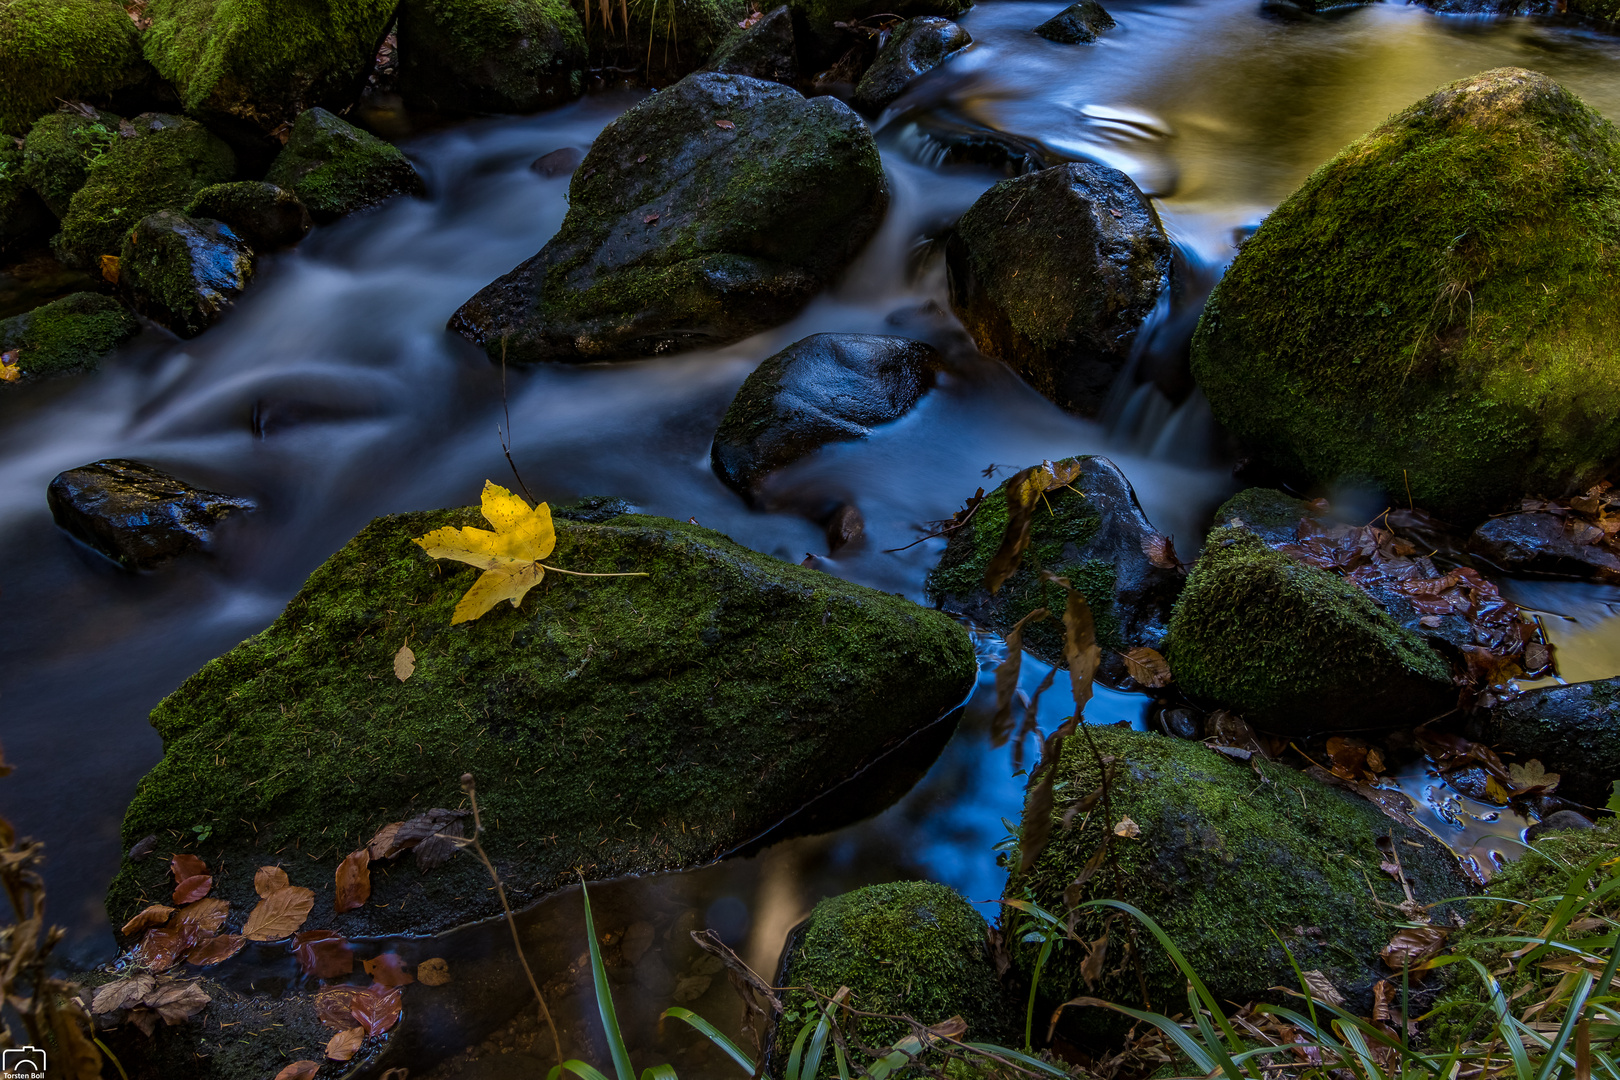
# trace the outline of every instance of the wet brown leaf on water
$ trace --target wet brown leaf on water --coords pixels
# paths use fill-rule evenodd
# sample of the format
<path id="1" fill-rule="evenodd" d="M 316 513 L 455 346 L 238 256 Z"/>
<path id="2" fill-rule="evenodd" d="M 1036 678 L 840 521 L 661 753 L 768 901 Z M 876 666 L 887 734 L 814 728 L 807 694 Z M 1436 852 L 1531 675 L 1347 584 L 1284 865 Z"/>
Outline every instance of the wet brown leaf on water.
<path id="1" fill-rule="evenodd" d="M 229 901 L 215 898 L 198 900 L 180 909 L 175 916 L 170 927 L 191 941 L 198 941 L 217 933 L 223 926 L 229 911 Z"/>
<path id="2" fill-rule="evenodd" d="M 1395 934 L 1390 943 L 1380 954 L 1387 966 L 1396 971 L 1408 968 L 1414 971 L 1425 969 L 1428 961 L 1439 954 L 1447 939 L 1447 930 L 1433 926 L 1403 927 Z"/>
<path id="3" fill-rule="evenodd" d="M 409 679 L 414 672 L 416 663 L 415 655 L 407 643 L 402 645 L 393 658 L 393 671 L 398 681 L 403 682 Z"/>
<path id="4" fill-rule="evenodd" d="M 423 985 L 433 987 L 446 985 L 451 982 L 451 977 L 447 963 L 443 958 L 430 958 L 418 964 L 416 970 L 416 977 Z"/>
<path id="5" fill-rule="evenodd" d="M 311 889 L 289 885 L 264 898 L 254 909 L 243 928 L 243 934 L 249 941 L 270 941 L 288 937 L 300 928 L 314 906 L 314 894 Z"/>
<path id="6" fill-rule="evenodd" d="M 1109 935 L 1106 931 L 1103 935 L 1088 945 L 1087 953 L 1081 965 L 1081 972 L 1088 989 L 1092 989 L 1102 975 L 1109 944 Z"/>
<path id="7" fill-rule="evenodd" d="M 380 985 L 391 988 L 406 985 L 415 981 L 399 955 L 392 951 L 361 962 L 367 975 Z"/>
<path id="8" fill-rule="evenodd" d="M 155 972 L 166 971 L 178 961 L 180 954 L 193 944 L 177 932 L 163 928 L 155 928 L 147 931 L 135 951 L 133 959 Z"/>
<path id="9" fill-rule="evenodd" d="M 715 127 L 725 130 L 732 130 L 735 128 L 735 124 L 731 121 L 727 120 L 715 120 Z"/>
<path id="10" fill-rule="evenodd" d="M 237 954 L 245 946 L 246 938 L 241 935 L 225 934 L 208 938 L 192 947 L 186 954 L 186 962 L 195 966 L 213 966 Z"/>
<path id="11" fill-rule="evenodd" d="M 1312 969 L 1302 973 L 1305 986 L 1311 995 L 1316 999 L 1338 1006 L 1343 1006 L 1346 1001 L 1331 981 L 1322 971 Z"/>
<path id="12" fill-rule="evenodd" d="M 145 929 L 166 924 L 176 909 L 167 905 L 153 904 L 144 909 L 128 921 L 121 929 L 121 934 L 131 936 Z"/>
<path id="13" fill-rule="evenodd" d="M 358 1024 L 352 1015 L 355 1000 L 365 988 L 349 984 L 338 984 L 322 988 L 315 994 L 315 1002 L 317 1017 L 324 1025 L 335 1031 L 343 1031 L 354 1027 Z"/>
<path id="14" fill-rule="evenodd" d="M 1131 678 L 1140 685 L 1155 689 L 1164 687 L 1172 681 L 1172 675 L 1168 663 L 1162 655 L 1153 649 L 1144 646 L 1132 649 L 1121 655 Z"/>
<path id="15" fill-rule="evenodd" d="M 1181 564 L 1174 547 L 1173 540 L 1169 537 L 1153 533 L 1143 538 L 1141 547 L 1150 564 L 1158 569 L 1178 569 Z"/>
<path id="16" fill-rule="evenodd" d="M 365 1033 L 360 1027 L 356 1026 L 335 1035 L 330 1039 L 325 1049 L 326 1058 L 337 1061 L 347 1061 L 353 1058 L 363 1045 Z"/>
<path id="17" fill-rule="evenodd" d="M 198 875 L 184 880 L 177 884 L 172 897 L 174 903 L 178 905 L 188 904 L 204 897 L 211 891 L 213 880 L 210 875 Z"/>
<path id="18" fill-rule="evenodd" d="M 400 988 L 390 988 L 374 983 L 356 995 L 351 1007 L 351 1014 L 364 1030 L 368 1037 L 379 1035 L 391 1029 L 399 1019 L 402 1009 L 402 992 Z"/>
<path id="19" fill-rule="evenodd" d="M 1114 835 L 1124 838 L 1136 838 L 1141 835 L 1141 827 L 1128 816 L 1125 816 L 1113 828 Z"/>
<path id="20" fill-rule="evenodd" d="M 350 974 L 354 967 L 354 953 L 345 938 L 331 930 L 321 929 L 295 933 L 292 940 L 293 950 L 301 970 L 307 975 L 321 979 L 331 979 Z"/>
<path id="21" fill-rule="evenodd" d="M 1485 788 L 1485 801 L 1497 804 L 1506 804 L 1510 799 L 1508 788 L 1496 776 L 1489 776 L 1486 781 Z"/>
<path id="22" fill-rule="evenodd" d="M 256 871 L 254 881 L 255 892 L 262 898 L 267 898 L 273 893 L 290 885 L 289 880 L 285 870 L 278 866 L 263 866 Z"/>
<path id="23" fill-rule="evenodd" d="M 283 1068 L 273 1080 L 313 1080 L 321 1068 L 321 1062 L 304 1060 L 291 1063 Z"/>
<path id="24" fill-rule="evenodd" d="M 1006 657 L 995 671 L 996 709 L 990 724 L 991 744 L 994 749 L 1006 744 L 1013 728 L 1011 716 L 1022 665 L 1022 636 L 1025 626 L 1049 618 L 1050 612 L 1044 608 L 1037 608 L 1018 621 L 1005 635 Z"/>
<path id="25" fill-rule="evenodd" d="M 371 887 L 369 866 L 371 859 L 369 848 L 361 848 L 348 855 L 338 866 L 335 873 L 336 894 L 334 904 L 336 912 L 343 913 L 363 907 L 370 895 Z"/>

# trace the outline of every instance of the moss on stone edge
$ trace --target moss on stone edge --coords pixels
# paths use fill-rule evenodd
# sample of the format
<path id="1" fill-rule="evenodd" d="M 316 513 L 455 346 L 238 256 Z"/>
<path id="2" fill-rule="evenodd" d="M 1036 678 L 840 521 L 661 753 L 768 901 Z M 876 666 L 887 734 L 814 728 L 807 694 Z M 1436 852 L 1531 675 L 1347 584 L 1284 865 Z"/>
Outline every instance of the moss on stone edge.
<path id="1" fill-rule="evenodd" d="M 1320 168 L 1272 214 L 1244 246 L 1211 297 L 1192 342 L 1192 368 L 1223 425 L 1269 459 L 1324 484 L 1359 481 L 1404 494 L 1407 482 L 1417 505 L 1456 518 L 1476 517 L 1526 492 L 1564 493 L 1602 474 L 1620 458 L 1620 305 L 1612 279 L 1620 259 L 1620 135 L 1610 123 L 1546 77 L 1518 69 L 1500 69 L 1451 84 L 1384 123 Z"/>
<path id="2" fill-rule="evenodd" d="M 790 6 L 803 13 L 813 31 L 824 38 L 835 33 L 833 23 L 838 22 L 853 22 L 878 13 L 894 13 L 906 18 L 924 15 L 935 15 L 955 19 L 973 6 L 972 0 L 902 0 L 898 3 L 885 3 L 881 0 L 790 0 Z"/>
<path id="3" fill-rule="evenodd" d="M 651 0 L 634 0 L 629 4 L 633 44 L 642 60 L 647 57 L 649 44 L 652 68 L 668 77 L 686 73 L 701 65 L 751 12 L 748 0 Z M 600 41 L 602 27 L 599 19 L 592 23 L 591 35 Z"/>
<path id="4" fill-rule="evenodd" d="M 1059 617 L 1031 624 L 1024 631 L 1024 648 L 1048 662 L 1060 662 L 1064 637 L 1061 618 L 1067 599 L 1063 587 L 1040 580 L 1041 569 L 1066 577 L 1091 607 L 1099 643 L 1106 649 L 1119 650 L 1126 648 L 1115 606 L 1116 574 L 1113 565 L 1100 559 L 1075 559 L 1065 554 L 1065 548 L 1084 548 L 1100 527 L 1099 513 L 1075 490 L 1063 489 L 1049 494 L 1033 519 L 1030 540 L 1019 569 L 1003 586 L 997 597 L 997 617 L 992 628 L 1004 633 L 1035 608 L 1045 607 Z M 946 596 L 968 596 L 983 587 L 985 568 L 999 547 L 1007 524 L 1006 482 L 985 496 L 969 524 L 953 533 L 939 562 L 926 579 L 927 596 L 937 604 Z"/>
<path id="5" fill-rule="evenodd" d="M 147 72 L 141 58 L 139 36 L 129 16 L 115 0 L 5 0 L 0 3 L 0 135 L 24 136 L 33 120 L 55 108 L 59 101 L 100 97 L 139 81 Z"/>
<path id="6" fill-rule="evenodd" d="M 392 0 L 151 0 L 145 12 L 153 22 L 141 41 L 146 56 L 159 73 L 179 90 L 186 111 L 206 117 L 230 117 L 267 132 L 314 105 L 346 106 L 356 96 L 398 2 Z"/>
<path id="7" fill-rule="evenodd" d="M 972 686 L 977 666 L 966 630 L 948 618 L 897 598 L 751 552 L 710 530 L 659 518 L 625 515 L 600 526 L 560 521 L 553 564 L 581 572 L 650 572 L 651 578 L 580 578 L 550 573 L 517 610 L 505 604 L 476 622 L 450 627 L 451 611 L 479 572 L 457 563 L 435 563 L 409 540 L 439 526 L 486 524 L 472 508 L 380 517 L 320 567 L 273 626 L 203 668 L 152 712 L 165 757 L 140 783 L 122 827 L 132 842 L 154 832 L 162 841 L 154 858 L 124 864 L 107 901 L 115 925 L 164 890 L 169 844 L 205 822 L 214 834 L 200 849 L 232 903 L 252 907 L 251 871 L 265 859 L 291 859 L 321 896 L 330 896 L 335 864 L 382 825 L 434 806 L 459 806 L 461 773 L 477 775 L 490 852 L 518 904 L 572 881 L 576 866 L 595 878 L 699 865 L 754 837 L 881 750 L 958 704 Z M 458 858 L 424 876 L 409 867 L 373 874 L 372 904 L 338 920 L 346 935 L 438 929 L 499 912 L 479 865 Z M 393 675 L 393 656 L 408 641 L 416 657 L 415 675 L 402 684 Z"/>
<path id="8" fill-rule="evenodd" d="M 425 190 L 421 179 L 399 148 L 348 123 L 324 109 L 316 108 L 301 114 L 293 127 L 286 145 L 278 155 L 265 178 L 270 183 L 294 192 L 318 222 L 327 222 L 401 194 L 423 194 Z"/>
<path id="9" fill-rule="evenodd" d="M 93 267 L 101 255 L 120 252 L 127 232 L 146 215 L 164 209 L 181 209 L 202 187 L 232 179 L 236 159 L 229 147 L 194 120 L 162 114 L 143 114 L 134 121 L 136 136 L 118 139 L 91 165 L 86 182 L 73 196 L 61 230 L 51 243 L 59 259 L 73 266 Z"/>
<path id="10" fill-rule="evenodd" d="M 405 0 L 400 9 L 401 87 L 407 98 L 462 109 L 527 112 L 558 104 L 581 94 L 587 42 L 579 16 L 566 0 Z"/>
<path id="11" fill-rule="evenodd" d="M 45 378 L 94 369 L 104 357 L 124 344 L 139 332 L 140 325 L 134 316 L 113 299 L 96 293 L 80 292 L 49 303 L 30 312 L 0 321 L 0 351 L 20 350 L 18 360 L 25 379 Z"/>
<path id="12" fill-rule="evenodd" d="M 1276 929 L 1302 970 L 1322 970 L 1359 1013 L 1368 1007 L 1378 959 L 1400 918 L 1401 887 L 1381 872 L 1377 838 L 1392 835 L 1419 902 L 1433 902 L 1467 892 L 1453 856 L 1425 832 L 1396 824 L 1367 801 L 1260 758 L 1240 765 L 1198 743 L 1118 727 L 1091 728 L 1100 753 L 1120 760 L 1110 792 L 1112 820 L 1097 811 L 1065 833 L 1060 822 L 1070 805 L 1099 788 L 1096 760 L 1083 737 L 1066 740 L 1054 799 L 1052 840 L 1029 874 L 1011 879 L 1007 896 L 1032 900 L 1053 913 L 1065 912 L 1064 893 L 1096 851 L 1112 822 L 1128 815 L 1142 829 L 1139 837 L 1114 839 L 1110 863 L 1089 880 L 1082 899 L 1109 897 L 1137 905 L 1161 925 L 1220 1001 L 1276 999 L 1268 987 L 1298 985 Z M 1101 984 L 1089 991 L 1079 972 L 1085 951 L 1071 944 L 1056 950 L 1041 981 L 1040 998 L 1049 1005 L 1086 994 L 1140 1009 L 1142 1001 L 1133 964 L 1118 972 L 1120 951 L 1112 947 Z M 1137 934 L 1151 1007 L 1166 1014 L 1186 1011 L 1186 982 L 1144 928 Z M 1064 1021 L 1074 1031 L 1094 1034 L 1114 1030 L 1117 1017 L 1097 1009 L 1068 1009 Z M 1090 910 L 1080 916 L 1076 932 L 1089 941 L 1101 936 L 1101 916 Z M 1014 963 L 1029 978 L 1038 945 L 1016 944 Z M 1123 923 L 1115 923 L 1115 940 L 1125 932 Z"/>
<path id="13" fill-rule="evenodd" d="M 24 147 L 22 171 L 25 179 L 58 218 L 66 216 L 72 197 L 86 182 L 91 165 L 104 154 L 118 138 L 119 116 L 99 112 L 94 118 L 74 109 L 65 109 L 42 117 L 30 127 Z"/>
<path id="14" fill-rule="evenodd" d="M 933 882 L 908 881 L 869 886 L 820 901 L 801 930 L 791 936 L 783 985 L 810 987 L 829 997 L 841 987 L 850 987 L 852 1005 L 865 1011 L 905 1015 L 931 1025 L 958 1015 L 968 1022 L 967 1039 L 1003 1043 L 1012 1036 L 1014 1012 L 1004 994 L 988 952 L 985 919 L 953 888 Z M 775 1059 L 784 1064 L 803 1025 L 819 1016 L 819 998 L 795 989 L 784 996 L 785 1010 L 776 1029 Z M 904 1025 L 865 1019 L 844 1028 L 846 1037 L 859 1044 L 881 1049 L 910 1032 Z M 819 1076 L 835 1075 L 830 1052 Z"/>
<path id="15" fill-rule="evenodd" d="M 36 236 L 49 235 L 55 220 L 23 178 L 23 156 L 21 151 L 0 147 L 0 251 L 11 244 Z"/>

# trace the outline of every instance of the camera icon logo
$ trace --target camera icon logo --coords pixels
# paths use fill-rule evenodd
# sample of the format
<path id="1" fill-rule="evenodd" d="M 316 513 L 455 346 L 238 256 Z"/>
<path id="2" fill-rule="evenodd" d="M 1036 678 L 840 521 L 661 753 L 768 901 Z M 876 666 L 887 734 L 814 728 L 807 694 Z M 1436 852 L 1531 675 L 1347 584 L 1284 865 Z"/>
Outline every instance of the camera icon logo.
<path id="1" fill-rule="evenodd" d="M 0 1080 L 43 1080 L 46 1069 L 46 1051 L 30 1045 L 25 1047 L 9 1048 L 0 1053 Z"/>

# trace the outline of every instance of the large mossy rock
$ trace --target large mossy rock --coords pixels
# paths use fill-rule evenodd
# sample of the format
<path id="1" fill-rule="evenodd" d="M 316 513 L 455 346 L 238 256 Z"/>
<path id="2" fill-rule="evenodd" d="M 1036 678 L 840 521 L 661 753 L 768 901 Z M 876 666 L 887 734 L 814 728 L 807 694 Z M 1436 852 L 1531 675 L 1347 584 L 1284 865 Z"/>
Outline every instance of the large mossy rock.
<path id="1" fill-rule="evenodd" d="M 92 164 L 104 154 L 118 137 L 121 117 L 81 105 L 62 109 L 39 118 L 29 130 L 23 149 L 22 174 L 57 218 L 67 216 L 72 196 L 86 183 Z"/>
<path id="2" fill-rule="evenodd" d="M 1620 460 L 1620 299 L 1610 281 L 1620 261 L 1620 136 L 1614 126 L 1549 78 L 1507 67 L 1455 82 L 1393 117 L 1320 168 L 1250 237 L 1211 296 L 1192 343 L 1193 371 L 1227 430 L 1275 465 L 1321 483 L 1372 484 L 1455 520 L 1479 517 L 1524 494 L 1564 495 L 1588 485 Z"/>
<path id="3" fill-rule="evenodd" d="M 127 237 L 120 256 L 119 289 L 136 311 L 187 339 L 198 336 L 220 318 L 248 286 L 255 266 L 253 250 L 228 226 L 216 220 L 192 218 L 172 211 L 161 211 L 142 219 Z"/>
<path id="4" fill-rule="evenodd" d="M 121 251 L 127 234 L 141 219 L 154 212 L 184 207 L 201 187 L 230 180 L 237 164 L 230 148 L 196 121 L 171 115 L 150 113 L 139 116 L 131 123 L 135 134 L 114 139 L 103 154 L 93 162 L 83 185 L 74 194 L 52 245 L 60 260 L 72 266 L 92 268 L 102 255 L 115 255 Z"/>
<path id="5" fill-rule="evenodd" d="M 695 74 L 639 103 L 602 131 L 570 183 L 568 212 L 558 233 L 538 254 L 475 295 L 453 317 L 449 326 L 509 362 L 606 360 L 732 342 L 791 318 L 851 260 L 878 228 L 887 207 L 888 189 L 875 143 L 865 123 L 843 103 L 825 96 L 810 101 L 783 85 L 742 76 Z"/>
<path id="6" fill-rule="evenodd" d="M 932 882 L 906 881 L 869 886 L 819 901 L 809 918 L 789 935 L 775 985 L 793 987 L 784 996 L 785 1011 L 777 1022 L 771 1054 L 779 1076 L 805 1023 L 816 1021 L 823 1001 L 848 986 L 851 1004 L 862 1011 L 907 1016 L 933 1025 L 959 1015 L 969 1024 L 965 1039 L 1007 1044 L 1017 1029 L 1013 994 L 1003 989 L 990 956 L 985 919 L 963 896 L 948 886 Z M 859 1045 L 882 1049 L 911 1032 L 903 1023 L 861 1018 L 844 1029 L 844 1035 Z M 830 1055 L 819 1076 L 836 1076 Z"/>
<path id="7" fill-rule="evenodd" d="M 1224 526 L 1212 532 L 1175 606 L 1171 619 L 1167 657 L 1178 682 L 1188 694 L 1241 712 L 1254 726 L 1280 734 L 1294 735 L 1333 730 L 1399 726 L 1428 720 L 1455 707 L 1456 696 L 1446 661 L 1420 636 L 1399 624 L 1357 586 L 1335 574 L 1295 560 L 1269 546 L 1258 534 L 1244 527 Z"/>
<path id="8" fill-rule="evenodd" d="M 882 0 L 790 0 L 790 6 L 804 17 L 808 26 L 824 44 L 843 40 L 836 23 L 855 23 L 872 16 L 883 14 L 897 15 L 908 19 L 920 16 L 940 16 L 954 20 L 973 7 L 973 0 L 902 0 L 886 3 Z"/>
<path id="9" fill-rule="evenodd" d="M 116 0 L 0 0 L 0 136 L 24 137 L 34 119 L 56 108 L 59 102 L 102 97 L 141 81 L 149 72 L 141 56 L 140 39 L 132 20 Z"/>
<path id="10" fill-rule="evenodd" d="M 1614 793 L 1613 784 L 1620 779 L 1620 677 L 1588 682 L 1543 687 L 1526 691 L 1472 717 L 1470 734 L 1501 752 L 1515 754 L 1519 760 L 1538 759 L 1547 771 L 1561 775 L 1555 794 L 1591 808 L 1603 808 Z"/>
<path id="11" fill-rule="evenodd" d="M 399 0 L 279 0 L 275 4 L 234 0 L 150 0 L 145 13 L 152 21 L 142 40 L 143 53 L 160 74 L 179 90 L 185 110 L 228 129 L 256 135 L 268 134 L 312 107 L 344 108 L 357 99 Z"/>
<path id="12" fill-rule="evenodd" d="M 580 18 L 566 0 L 405 0 L 400 9 L 398 86 L 406 101 L 414 107 L 444 111 L 532 112 L 568 101 L 581 93 L 587 46 Z"/>
<path id="13" fill-rule="evenodd" d="M 912 80 L 937 67 L 952 55 L 972 43 L 971 34 L 949 19 L 931 16 L 922 16 L 908 20 L 896 27 L 856 86 L 853 104 L 870 114 L 879 112 L 902 94 Z"/>
<path id="14" fill-rule="evenodd" d="M 93 370 L 103 358 L 133 338 L 141 330 L 138 320 L 117 301 L 97 293 L 81 292 L 53 301 L 24 314 L 0 321 L 0 352 L 16 352 L 15 361 L 25 381 Z"/>
<path id="15" fill-rule="evenodd" d="M 1084 416 L 1097 416 L 1113 383 L 1129 358 L 1132 342 L 1170 279 L 1172 248 L 1150 203 L 1127 174 L 1104 165 L 1069 163 L 1000 182 L 979 198 L 962 218 L 946 247 L 952 307 L 982 351 L 1009 364 L 1043 395 L 1066 410 Z"/>
<path id="16" fill-rule="evenodd" d="M 706 70 L 727 74 L 747 76 L 794 86 L 799 82 L 799 52 L 792 10 L 783 4 L 762 15 L 753 25 L 738 28 L 720 43 L 708 60 Z"/>
<path id="17" fill-rule="evenodd" d="M 271 165 L 265 181 L 294 193 L 317 222 L 325 223 L 400 195 L 424 195 L 426 190 L 420 176 L 399 148 L 345 121 L 320 107 L 301 114 L 289 134 L 288 141 Z"/>
<path id="18" fill-rule="evenodd" d="M 1389 974 L 1377 957 L 1402 921 L 1403 888 L 1377 867 L 1391 858 L 1380 851 L 1379 841 L 1389 837 L 1419 904 L 1471 893 L 1454 856 L 1423 828 L 1394 821 L 1365 799 L 1259 757 L 1241 765 L 1199 743 L 1117 727 L 1091 728 L 1098 753 L 1116 761 L 1108 791 L 1109 816 L 1092 811 L 1066 832 L 1061 822 L 1072 806 L 1100 788 L 1097 758 L 1087 737 L 1067 738 L 1058 767 L 1052 839 L 1029 873 L 1010 880 L 1008 897 L 1031 900 L 1059 916 L 1067 910 L 1064 895 L 1118 821 L 1128 817 L 1140 828 L 1139 836 L 1113 836 L 1107 861 L 1080 890 L 1080 900 L 1111 898 L 1132 904 L 1157 921 L 1222 1003 L 1281 998 L 1270 987 L 1299 987 L 1285 945 L 1301 969 L 1322 971 L 1359 1015 L 1370 1012 L 1372 983 Z M 1111 932 L 1112 945 L 1099 984 L 1088 989 L 1080 971 L 1086 950 L 1071 945 L 1055 952 L 1040 981 L 1040 997 L 1050 1005 L 1085 995 L 1143 1008 L 1135 964 L 1118 962 L 1128 923 L 1121 913 Z M 1167 1014 L 1186 1010 L 1186 980 L 1143 926 L 1136 929 L 1151 1008 Z M 1118 1029 L 1119 1016 L 1099 1009 L 1065 1009 L 1062 1024 L 1073 1038 Z M 1080 914 L 1076 932 L 1088 941 L 1101 937 L 1102 916 L 1094 908 Z M 1015 964 L 1028 978 L 1038 949 L 1025 942 L 1014 949 Z M 1429 913 L 1443 921 L 1443 908 Z"/>
<path id="19" fill-rule="evenodd" d="M 310 230 L 314 223 L 308 209 L 295 194 L 265 181 L 241 181 L 210 186 L 197 192 L 185 210 L 192 217 L 215 219 L 227 225 L 259 254 L 298 243 Z"/>
<path id="20" fill-rule="evenodd" d="M 1117 654 L 1136 646 L 1162 647 L 1182 578 L 1178 568 L 1155 566 L 1144 550 L 1144 542 L 1158 537 L 1123 473 L 1105 457 L 1083 457 L 1081 473 L 1070 486 L 1049 493 L 1033 518 L 1029 543 L 1018 569 L 993 596 L 984 585 L 984 573 L 1000 545 L 1008 521 L 1006 482 L 985 496 L 966 525 L 952 532 L 939 562 L 925 582 L 929 600 L 948 610 L 966 614 L 979 624 L 1005 633 L 1037 607 L 1061 614 L 1067 598 L 1061 586 L 1041 580 L 1042 570 L 1067 578 L 1090 606 L 1104 657 L 1102 672 L 1106 680 L 1119 684 L 1127 675 Z M 1023 632 L 1024 648 L 1048 663 L 1061 664 L 1064 633 L 1060 619 L 1030 623 Z"/>
<path id="21" fill-rule="evenodd" d="M 213 837 L 199 848 L 233 907 L 251 908 L 253 868 L 291 855 L 318 880 L 317 924 L 331 921 L 333 872 L 381 826 L 435 807 L 461 807 L 460 776 L 476 775 L 487 847 L 517 904 L 577 881 L 577 867 L 595 879 L 703 865 L 758 836 L 898 742 L 936 722 L 961 702 L 975 681 L 976 664 L 968 633 L 957 622 L 910 602 L 746 550 L 714 531 L 661 518 L 622 515 L 598 524 L 559 520 L 551 565 L 582 573 L 639 572 L 649 577 L 576 577 L 551 572 L 517 610 L 505 604 L 474 622 L 450 626 L 451 613 L 480 571 L 459 563 L 436 564 L 410 540 L 442 526 L 486 526 L 471 507 L 378 518 L 314 573 L 275 624 L 198 672 L 152 712 L 165 757 L 140 783 L 123 825 L 129 843 L 157 833 L 159 856 L 123 865 L 107 905 L 118 925 L 148 897 L 165 893 L 170 838 L 207 822 Z M 435 931 L 500 912 L 485 871 L 474 858 L 458 858 L 423 875 L 409 869 L 373 873 L 370 904 L 336 920 L 345 935 Z M 408 643 L 415 669 L 403 683 L 395 675 L 396 654 Z"/>

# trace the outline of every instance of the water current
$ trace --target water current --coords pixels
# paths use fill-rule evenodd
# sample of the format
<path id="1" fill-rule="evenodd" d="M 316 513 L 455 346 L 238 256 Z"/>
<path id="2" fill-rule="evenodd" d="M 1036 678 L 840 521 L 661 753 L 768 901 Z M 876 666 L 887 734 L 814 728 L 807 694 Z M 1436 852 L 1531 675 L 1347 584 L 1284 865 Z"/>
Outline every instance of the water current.
<path id="1" fill-rule="evenodd" d="M 431 192 L 319 230 L 294 251 L 264 259 L 255 285 L 221 324 L 188 343 L 149 329 L 90 380 L 28 387 L 0 398 L 0 602 L 6 611 L 0 661 L 0 736 L 17 773 L 0 794 L 5 814 L 48 845 L 52 917 L 69 925 L 68 960 L 101 963 L 114 953 L 100 898 L 118 860 L 118 823 L 136 781 L 161 754 L 145 714 L 198 666 L 269 623 L 313 568 L 376 514 L 474 502 L 484 479 L 511 480 L 497 428 L 508 427 L 513 457 L 534 497 L 563 503 L 583 494 L 618 494 L 647 511 L 717 528 L 752 548 L 917 599 L 940 540 L 898 551 L 994 476 L 1050 456 L 1104 452 L 1127 472 L 1150 518 L 1191 556 L 1214 507 L 1236 487 L 1206 406 L 1175 383 L 1198 303 L 1245 234 L 1316 166 L 1388 115 L 1449 80 L 1492 67 L 1518 65 L 1551 74 L 1609 117 L 1620 119 L 1620 39 L 1526 20 L 1437 16 L 1415 7 L 1379 3 L 1330 18 L 1268 18 L 1253 0 L 1109 3 L 1119 26 L 1092 47 L 1054 45 L 1027 32 L 1062 4 L 987 0 L 963 18 L 976 43 L 911 88 L 876 126 L 894 196 L 883 231 L 838 284 L 789 324 L 725 349 L 607 365 L 514 370 L 503 373 L 443 325 L 467 296 L 539 249 L 564 217 L 566 181 L 529 171 L 533 158 L 564 146 L 584 147 L 639 94 L 604 92 L 542 115 L 478 120 L 404 141 Z M 830 557 L 820 529 L 798 512 L 752 513 L 709 471 L 709 440 L 733 392 L 762 357 L 821 330 L 951 335 L 935 236 L 1003 173 L 950 163 L 940 124 L 983 128 L 1013 136 L 1050 160 L 1093 159 L 1124 169 L 1153 199 L 1179 251 L 1184 301 L 1155 315 L 1151 351 L 1120 385 L 1102 424 L 1066 416 L 997 363 L 971 357 L 952 369 L 914 412 L 864 442 L 835 445 L 788 471 L 778 485 L 789 508 L 851 501 L 864 515 L 867 539 Z M 1018 809 L 1021 785 L 1005 752 L 985 752 L 982 695 L 928 777 L 891 812 L 828 837 L 801 840 L 693 877 L 686 904 L 768 971 L 788 929 L 821 896 L 873 880 L 928 874 L 989 902 L 1002 883 L 990 849 Z M 225 528 L 215 555 L 129 577 L 54 529 L 43 494 L 57 472 L 104 457 L 137 457 L 203 486 L 255 498 L 260 509 Z M 1545 587 L 1524 604 L 1566 614 L 1569 635 L 1593 637 L 1579 678 L 1620 673 L 1610 596 L 1548 594 Z M 1140 721 L 1145 699 L 1105 692 L 1089 711 L 1093 719 Z M 0 302 L 22 310 L 42 297 L 0 278 Z"/>

